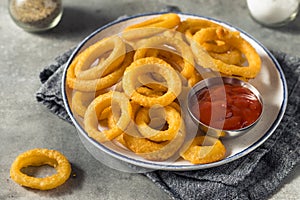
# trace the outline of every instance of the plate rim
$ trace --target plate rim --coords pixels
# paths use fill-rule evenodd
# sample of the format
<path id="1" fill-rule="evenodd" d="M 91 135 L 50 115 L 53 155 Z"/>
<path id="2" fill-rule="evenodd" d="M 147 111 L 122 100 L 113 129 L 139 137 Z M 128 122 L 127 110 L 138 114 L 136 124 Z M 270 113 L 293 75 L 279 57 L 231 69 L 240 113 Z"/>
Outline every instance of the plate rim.
<path id="1" fill-rule="evenodd" d="M 223 165 L 238 159 L 246 155 L 255 150 L 265 142 L 274 132 L 280 123 L 284 115 L 287 106 L 288 96 L 288 91 L 285 76 L 282 69 L 280 65 L 272 53 L 260 42 L 251 35 L 245 31 L 240 28 L 233 25 L 227 22 L 214 18 L 206 16 L 195 14 L 180 12 L 172 12 L 179 15 L 183 15 L 187 17 L 192 17 L 201 18 L 213 21 L 219 23 L 224 24 L 239 31 L 259 45 L 268 56 L 273 63 L 277 70 L 281 81 L 280 82 L 283 88 L 283 99 L 277 116 L 273 123 L 263 135 L 255 142 L 249 146 L 245 149 L 233 155 L 227 157 L 219 161 L 213 163 L 201 164 L 181 165 L 183 164 L 170 165 L 163 163 L 148 161 L 140 160 L 128 157 L 117 152 L 99 143 L 92 138 L 88 136 L 84 129 L 80 126 L 73 114 L 70 108 L 67 98 L 67 94 L 65 89 L 66 75 L 68 67 L 82 47 L 93 37 L 97 34 L 106 29 L 116 24 L 136 18 L 143 17 L 158 15 L 170 12 L 151 12 L 149 13 L 145 13 L 129 16 L 123 18 L 117 19 L 105 25 L 98 28 L 82 40 L 73 51 L 66 64 L 63 71 L 61 87 L 63 102 L 66 110 L 72 122 L 80 134 L 86 139 L 93 145 L 111 156 L 115 158 L 134 165 L 148 169 L 159 170 L 181 171 L 192 170 L 196 170 L 210 168 Z"/>

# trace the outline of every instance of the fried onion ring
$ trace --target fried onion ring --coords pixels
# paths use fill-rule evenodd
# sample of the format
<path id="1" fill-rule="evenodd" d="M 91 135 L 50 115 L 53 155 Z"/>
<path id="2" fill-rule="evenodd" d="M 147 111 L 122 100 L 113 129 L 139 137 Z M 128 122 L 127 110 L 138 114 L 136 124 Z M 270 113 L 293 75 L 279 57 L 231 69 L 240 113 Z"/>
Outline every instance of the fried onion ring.
<path id="1" fill-rule="evenodd" d="M 122 34 L 122 37 L 128 41 L 137 40 L 137 39 L 146 38 L 165 31 L 174 28 L 180 24 L 180 18 L 177 14 L 173 13 L 166 13 L 139 23 L 131 25 L 125 28 Z"/>
<path id="2" fill-rule="evenodd" d="M 65 156 L 59 152 L 55 150 L 43 149 L 32 149 L 21 154 L 16 158 L 11 167 L 10 172 L 10 177 L 17 183 L 23 186 L 35 189 L 44 190 L 48 190 L 53 189 L 61 185 L 66 182 L 69 177 L 71 173 L 71 166 L 69 162 Z M 40 178 L 41 177 L 36 177 L 30 176 L 22 172 L 21 169 L 30 166 L 41 166 L 44 165 L 48 165 L 54 167 L 57 172 L 52 175 Z"/>
<path id="3" fill-rule="evenodd" d="M 166 160 L 174 156 L 173 160 L 174 159 L 176 159 L 181 155 L 176 155 L 176 152 L 179 150 L 183 143 L 185 138 L 185 129 L 184 124 L 185 123 L 181 122 L 181 127 L 172 140 L 163 142 L 155 142 L 145 138 L 134 136 L 124 133 L 123 136 L 123 142 L 126 147 L 137 154 L 138 155 L 144 158 L 149 160 L 160 161 Z"/>
<path id="4" fill-rule="evenodd" d="M 85 113 L 84 120 L 84 127 L 89 136 L 101 143 L 104 142 L 109 141 L 120 135 L 127 127 L 131 120 L 132 110 L 131 104 L 125 95 L 126 94 L 114 91 L 110 91 L 95 98 L 88 107 Z M 110 129 L 106 130 L 102 130 L 102 131 L 98 129 L 98 117 L 107 107 L 111 106 L 112 111 L 114 114 L 114 109 L 119 110 L 116 106 L 117 103 L 120 108 L 120 117 L 116 123 L 116 126 Z"/>
<path id="5" fill-rule="evenodd" d="M 181 155 L 185 160 L 189 160 L 191 163 L 196 164 L 204 164 L 218 161 L 224 158 L 225 156 L 226 150 L 224 146 L 219 139 L 207 136 L 196 136 L 193 140 L 190 146 L 185 152 L 181 153 Z"/>
<path id="6" fill-rule="evenodd" d="M 85 112 L 88 106 L 92 101 L 93 99 L 101 94 L 108 92 L 104 90 L 103 91 L 91 92 L 87 92 L 73 91 L 72 99 L 70 107 L 72 108 L 72 109 L 78 116 L 83 117 L 84 117 Z"/>
<path id="7" fill-rule="evenodd" d="M 123 76 L 122 83 L 123 89 L 126 95 L 130 97 L 131 100 L 141 105 L 146 107 L 150 107 L 157 104 L 164 106 L 168 105 L 173 102 L 174 99 L 180 94 L 181 90 L 181 82 L 180 78 L 176 72 L 169 64 L 162 60 L 158 58 L 152 57 L 148 57 L 146 58 L 142 58 L 135 61 L 126 69 Z M 146 96 L 141 94 L 136 91 L 137 77 L 140 75 L 147 73 L 151 73 L 153 72 L 157 73 L 166 79 L 166 81 L 168 88 L 167 92 L 161 96 L 157 97 L 152 97 Z"/>
<path id="8" fill-rule="evenodd" d="M 187 19 L 180 23 L 176 30 L 184 34 L 186 38 L 189 43 L 193 40 L 193 35 L 200 30 L 204 28 L 213 27 L 221 27 L 220 25 L 210 21 L 204 19 L 200 19 L 188 18 Z"/>
<path id="9" fill-rule="evenodd" d="M 83 117 L 87 108 L 87 107 L 90 103 L 95 97 L 95 93 L 85 93 L 77 91 L 74 91 L 73 93 L 71 105 L 73 111 L 81 117 Z"/>
<path id="10" fill-rule="evenodd" d="M 143 136 L 153 141 L 160 142 L 170 140 L 172 140 L 178 131 L 181 126 L 180 121 L 181 121 L 181 117 L 179 112 L 174 108 L 170 106 L 165 106 L 167 107 L 160 108 L 156 108 L 152 107 L 149 109 L 150 108 L 141 108 L 137 113 L 137 115 L 135 121 L 137 125 L 137 127 L 142 136 Z M 165 120 L 168 125 L 166 130 L 157 130 L 156 128 L 152 128 L 151 123 L 156 117 L 161 123 Z M 150 109 L 154 109 L 156 110 L 151 112 L 155 112 L 155 113 L 151 115 L 157 115 L 155 116 L 150 116 L 151 111 Z M 160 114 L 163 112 L 165 114 Z M 159 127 L 157 128 L 161 128 L 163 127 Z M 161 115 L 166 115 L 164 116 Z"/>
<path id="11" fill-rule="evenodd" d="M 148 48 L 144 49 L 139 49 L 140 52 L 139 55 L 144 55 L 144 57 L 156 57 L 161 59 L 165 61 L 173 67 L 176 71 L 181 72 L 182 72 L 181 75 L 187 75 L 185 76 L 187 77 L 181 76 L 183 85 L 189 84 L 189 86 L 193 86 L 194 84 L 200 80 L 197 72 L 196 70 L 190 68 L 189 70 L 194 71 L 189 73 L 182 71 L 185 67 L 186 63 L 185 63 L 183 58 L 178 54 L 171 51 L 160 49 Z M 152 76 L 146 75 L 138 79 L 142 83 L 147 82 L 147 87 L 157 90 L 162 91 L 166 91 L 165 83 L 163 79 L 159 77 L 155 74 L 150 75 Z M 138 59 L 138 54 L 136 54 L 135 58 Z M 160 84 L 156 84 L 157 80 Z"/>
<path id="12" fill-rule="evenodd" d="M 90 46 L 78 55 L 78 60 L 75 69 L 75 74 L 77 78 L 82 79 L 89 80 L 98 78 L 106 75 L 113 71 L 121 64 L 124 59 L 124 57 L 126 50 L 125 44 L 119 36 L 113 36 L 108 38 L 103 39 Z M 96 66 L 91 67 L 93 63 L 107 52 L 111 52 L 108 57 L 101 62 L 97 63 Z"/>
<path id="13" fill-rule="evenodd" d="M 133 102 L 131 102 L 132 108 L 132 116 L 133 122 L 132 120 L 130 124 L 126 131 L 116 138 L 117 141 L 124 146 L 145 159 L 159 161 L 166 160 L 171 158 L 175 160 L 180 157 L 178 150 L 180 149 L 185 139 L 186 134 L 185 131 L 185 125 L 182 118 L 180 116 L 178 123 L 180 127 L 174 134 L 173 139 L 168 141 L 158 142 L 152 141 L 148 139 L 141 135 L 137 127 L 137 123 L 133 120 L 138 118 L 136 114 L 142 109 L 143 109 L 140 105 Z M 116 126 L 116 120 L 109 114 L 108 122 L 108 126 L 111 128 Z M 179 113 L 182 111 L 180 107 L 177 103 L 173 102 L 167 107 L 171 106 L 173 110 Z M 158 114 L 154 111 L 154 115 Z"/>
<path id="14" fill-rule="evenodd" d="M 124 31 L 134 29 L 140 28 L 151 27 L 162 28 L 171 29 L 177 26 L 180 22 L 180 18 L 177 14 L 173 13 L 166 13 L 142 22 L 135 24 L 132 25 L 125 28 Z"/>
<path id="15" fill-rule="evenodd" d="M 133 52 L 128 52 L 126 55 L 124 60 L 120 67 L 113 72 L 103 77 L 90 80 L 78 79 L 76 76 L 74 71 L 77 65 L 77 64 L 79 57 L 76 57 L 71 64 L 68 69 L 67 74 L 67 83 L 70 88 L 86 92 L 93 92 L 108 88 L 112 86 L 118 82 L 122 76 L 127 66 L 129 66 L 132 61 Z"/>
<path id="16" fill-rule="evenodd" d="M 243 77 L 248 78 L 255 78 L 259 72 L 261 67 L 261 60 L 258 54 L 254 48 L 249 43 L 236 33 L 233 33 L 223 28 L 207 28 L 201 30 L 194 35 L 195 42 L 191 44 L 192 51 L 193 51 L 197 59 L 199 66 L 202 61 L 199 60 L 198 55 L 200 46 L 194 45 L 197 43 L 202 43 L 206 41 L 206 38 L 209 38 L 209 40 L 221 40 L 230 45 L 234 48 L 238 50 L 245 55 L 246 59 L 248 62 L 248 66 L 239 66 L 231 64 L 228 64 L 220 60 L 212 58 L 211 60 L 213 64 L 209 66 L 202 65 L 202 67 L 206 68 L 208 67 L 212 69 L 220 72 L 227 75 L 234 75 Z"/>
<path id="17" fill-rule="evenodd" d="M 184 41 L 177 38 L 175 38 L 164 36 L 154 36 L 142 42 L 139 47 L 136 51 L 134 56 L 134 60 L 140 59 L 145 57 L 146 51 L 145 49 L 151 48 L 155 48 L 161 50 L 175 52 L 173 53 L 179 52 L 176 54 L 180 54 L 184 62 L 184 63 L 180 72 L 186 79 L 190 78 L 192 73 L 194 72 L 194 59 L 193 54 L 190 48 Z M 168 45 L 174 48 L 175 48 L 176 52 L 170 49 L 166 48 L 166 45 Z"/>

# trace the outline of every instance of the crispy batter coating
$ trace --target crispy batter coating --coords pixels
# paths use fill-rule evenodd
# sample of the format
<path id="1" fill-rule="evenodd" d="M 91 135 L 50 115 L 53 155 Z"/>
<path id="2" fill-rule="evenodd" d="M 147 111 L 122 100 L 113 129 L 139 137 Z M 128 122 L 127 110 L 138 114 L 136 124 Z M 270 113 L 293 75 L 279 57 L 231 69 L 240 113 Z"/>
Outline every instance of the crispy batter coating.
<path id="1" fill-rule="evenodd" d="M 21 154 L 16 158 L 11 167 L 10 172 L 10 177 L 17 183 L 23 186 L 35 189 L 44 190 L 48 190 L 53 189 L 63 184 L 69 177 L 71 173 L 71 166 L 69 162 L 65 156 L 59 152 L 55 150 L 43 149 L 32 149 Z M 48 165 L 54 167 L 57 172 L 52 175 L 40 178 L 41 177 L 36 177 L 30 176 L 22 172 L 21 169 L 30 166 L 41 166 L 44 165 Z"/>

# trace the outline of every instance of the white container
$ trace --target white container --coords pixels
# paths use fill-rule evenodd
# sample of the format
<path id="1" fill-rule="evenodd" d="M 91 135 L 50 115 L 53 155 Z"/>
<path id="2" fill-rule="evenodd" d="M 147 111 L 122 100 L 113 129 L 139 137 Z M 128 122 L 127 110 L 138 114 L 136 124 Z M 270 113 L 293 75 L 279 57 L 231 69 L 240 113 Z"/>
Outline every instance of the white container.
<path id="1" fill-rule="evenodd" d="M 252 16 L 254 20 L 263 25 L 273 27 L 283 26 L 296 18 L 299 8 L 299 0 L 247 0 L 247 5 L 251 15 Z"/>

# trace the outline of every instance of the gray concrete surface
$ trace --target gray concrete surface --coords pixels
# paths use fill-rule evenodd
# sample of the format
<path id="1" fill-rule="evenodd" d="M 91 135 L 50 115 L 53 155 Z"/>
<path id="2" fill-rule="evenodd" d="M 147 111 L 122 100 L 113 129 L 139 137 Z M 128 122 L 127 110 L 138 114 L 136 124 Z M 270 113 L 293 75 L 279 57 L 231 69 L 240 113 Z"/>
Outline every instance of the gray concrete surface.
<path id="1" fill-rule="evenodd" d="M 64 13 L 63 18 L 59 26 L 52 30 L 41 34 L 28 33 L 17 27 L 9 16 L 7 8 L 7 1 L 0 0 L 0 82 L 1 86 L 0 93 L 0 131 L 1 135 L 0 144 L 0 199 L 102 199 L 115 200 L 120 199 L 124 200 L 131 199 L 145 200 L 156 199 L 170 199 L 167 195 L 144 176 L 137 174 L 122 173 L 109 168 L 95 160 L 82 145 L 77 135 L 75 128 L 53 115 L 43 106 L 35 101 L 35 93 L 40 86 L 38 75 L 41 70 L 59 54 L 74 46 L 95 29 L 115 19 L 121 15 L 129 15 L 146 12 L 160 11 L 167 5 L 174 5 L 179 7 L 183 12 L 204 15 L 226 21 L 247 31 L 268 48 L 274 50 L 280 50 L 287 53 L 300 56 L 300 21 L 299 17 L 291 24 L 283 28 L 271 29 L 263 27 L 253 21 L 249 16 L 245 1 L 237 0 L 213 0 L 209 1 L 203 0 L 178 1 L 164 0 L 103 0 L 99 1 L 95 0 L 63 0 L 64 6 Z M 32 148 L 38 147 L 57 149 L 65 154 L 72 164 L 77 176 L 71 177 L 68 183 L 55 190 L 45 192 L 26 189 L 18 185 L 9 178 L 10 165 L 18 154 Z M 285 181 L 280 189 L 271 198 L 272 200 L 287 199 L 299 199 L 300 171 L 298 166 Z"/>

